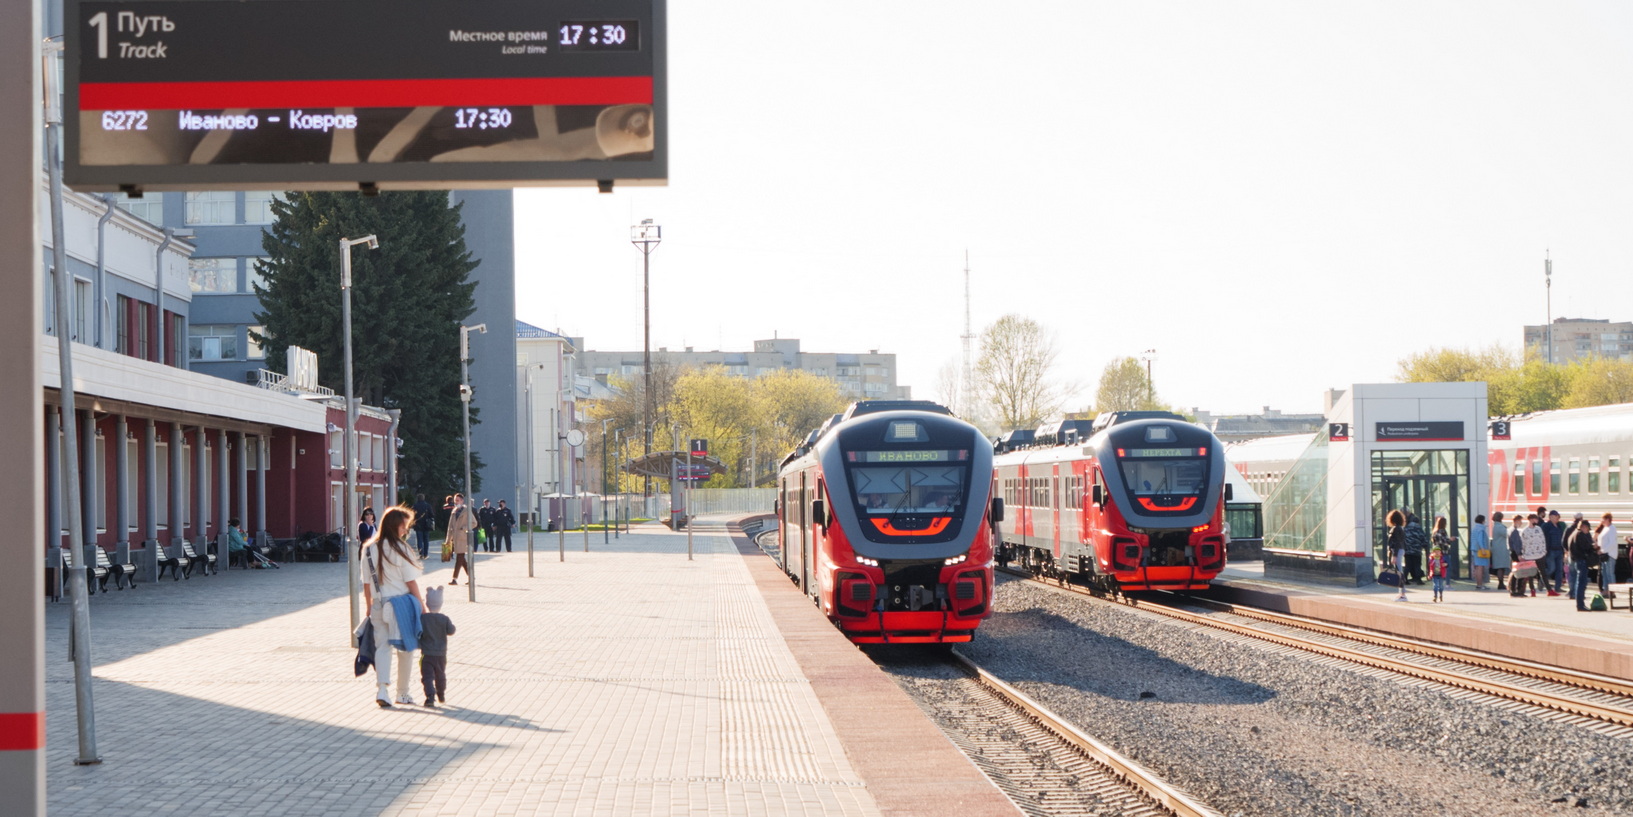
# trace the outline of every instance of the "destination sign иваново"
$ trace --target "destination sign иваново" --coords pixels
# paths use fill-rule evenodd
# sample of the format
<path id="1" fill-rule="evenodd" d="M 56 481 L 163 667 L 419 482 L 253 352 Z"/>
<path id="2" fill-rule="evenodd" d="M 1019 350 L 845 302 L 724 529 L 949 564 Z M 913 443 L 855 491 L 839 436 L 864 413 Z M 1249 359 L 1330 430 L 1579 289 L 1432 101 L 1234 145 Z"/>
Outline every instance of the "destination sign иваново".
<path id="1" fill-rule="evenodd" d="M 258 0 L 254 2 L 69 0 L 65 180 L 81 190 L 246 188 L 343 189 L 367 182 L 380 188 L 474 187 L 595 182 L 664 183 L 667 173 L 663 36 L 665 0 L 483 0 L 454 4 L 436 0 Z"/>

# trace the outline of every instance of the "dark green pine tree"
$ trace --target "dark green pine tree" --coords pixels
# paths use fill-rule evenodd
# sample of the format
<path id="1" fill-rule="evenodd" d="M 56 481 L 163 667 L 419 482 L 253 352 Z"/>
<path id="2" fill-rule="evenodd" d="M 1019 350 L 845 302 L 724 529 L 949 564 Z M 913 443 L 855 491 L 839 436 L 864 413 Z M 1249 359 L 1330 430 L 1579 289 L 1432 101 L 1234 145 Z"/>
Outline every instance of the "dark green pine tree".
<path id="1" fill-rule="evenodd" d="M 258 339 L 266 351 L 268 369 L 286 371 L 286 346 L 298 346 L 317 353 L 321 384 L 343 394 L 344 380 L 339 239 L 378 235 L 380 249 L 352 248 L 352 297 L 354 392 L 363 404 L 402 410 L 400 433 L 403 441 L 399 486 L 434 498 L 463 489 L 463 437 L 460 398 L 459 324 L 474 311 L 474 283 L 466 279 L 477 265 L 466 248 L 459 207 L 450 207 L 446 192 L 385 192 L 372 198 L 353 193 L 297 193 L 272 203 L 275 221 L 263 236 L 262 284 L 255 285 L 263 311 L 255 315 L 264 328 Z M 473 490 L 480 489 L 480 459 L 472 453 Z"/>

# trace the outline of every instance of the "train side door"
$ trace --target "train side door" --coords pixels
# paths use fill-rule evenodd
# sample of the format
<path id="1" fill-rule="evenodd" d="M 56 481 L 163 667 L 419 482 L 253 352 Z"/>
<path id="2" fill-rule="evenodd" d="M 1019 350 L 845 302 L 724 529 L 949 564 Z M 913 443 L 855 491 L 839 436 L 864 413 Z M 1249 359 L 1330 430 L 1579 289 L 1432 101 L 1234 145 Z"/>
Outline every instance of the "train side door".
<path id="1" fill-rule="evenodd" d="M 1049 512 L 1052 518 L 1051 531 L 1053 553 L 1058 561 L 1062 555 L 1062 537 L 1061 533 L 1062 519 L 1062 482 L 1060 474 L 1060 466 L 1057 462 L 1052 467 L 1050 482 L 1051 499 Z"/>
<path id="2" fill-rule="evenodd" d="M 799 483 L 799 524 L 800 536 L 798 544 L 798 552 L 799 566 L 796 573 L 792 571 L 799 579 L 799 585 L 803 592 L 810 596 L 808 568 L 812 537 L 810 511 L 810 497 L 807 485 L 807 474 L 801 471 Z"/>

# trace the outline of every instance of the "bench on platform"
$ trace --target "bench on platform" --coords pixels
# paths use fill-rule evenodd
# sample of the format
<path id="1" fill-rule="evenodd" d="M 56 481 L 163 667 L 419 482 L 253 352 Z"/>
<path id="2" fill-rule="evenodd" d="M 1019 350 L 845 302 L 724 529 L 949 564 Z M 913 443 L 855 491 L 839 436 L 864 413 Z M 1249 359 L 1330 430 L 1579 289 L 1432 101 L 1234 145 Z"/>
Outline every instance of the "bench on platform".
<path id="1" fill-rule="evenodd" d="M 105 591 L 106 584 L 109 576 L 109 569 L 98 564 L 94 564 L 86 568 L 87 583 L 89 592 L 94 594 L 99 588 Z M 74 548 L 61 548 L 64 574 L 66 576 L 70 575 L 75 563 Z M 101 549 L 97 548 L 100 554 Z"/>
<path id="2" fill-rule="evenodd" d="M 193 546 L 184 539 L 180 545 L 182 554 L 190 563 L 187 569 L 188 574 L 194 569 L 200 570 L 202 575 L 208 575 L 215 571 L 216 556 L 212 552 L 201 555 L 194 551 Z"/>
<path id="3" fill-rule="evenodd" d="M 155 557 L 157 568 L 156 579 L 162 576 L 168 569 L 171 573 L 174 581 L 178 581 L 184 575 L 190 578 L 191 566 L 191 561 L 183 556 L 171 556 L 169 549 L 156 541 L 150 541 L 150 546 L 155 548 Z"/>
<path id="4" fill-rule="evenodd" d="M 135 564 L 116 564 L 110 558 L 106 550 L 98 546 L 95 550 L 96 556 L 95 567 L 105 575 L 113 578 L 116 589 L 122 589 L 126 586 L 134 587 Z M 102 583 L 102 589 L 105 589 L 106 579 Z"/>

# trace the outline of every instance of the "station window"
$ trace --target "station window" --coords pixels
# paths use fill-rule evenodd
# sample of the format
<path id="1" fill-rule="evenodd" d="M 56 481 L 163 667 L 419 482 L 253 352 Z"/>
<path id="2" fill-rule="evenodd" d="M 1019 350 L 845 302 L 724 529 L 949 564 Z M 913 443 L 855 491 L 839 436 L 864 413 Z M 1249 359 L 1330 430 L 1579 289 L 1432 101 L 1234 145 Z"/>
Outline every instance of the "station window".
<path id="1" fill-rule="evenodd" d="M 115 205 L 137 217 L 156 225 L 161 224 L 163 220 L 163 201 L 162 196 L 156 195 L 145 196 L 140 199 L 133 199 L 124 194 L 117 194 L 114 201 Z"/>
<path id="2" fill-rule="evenodd" d="M 1588 468 L 1586 476 L 1587 490 L 1588 494 L 1598 494 L 1600 491 L 1600 476 L 1601 460 L 1596 457 L 1588 459 Z"/>
<path id="3" fill-rule="evenodd" d="M 245 275 L 245 283 L 242 291 L 246 294 L 256 294 L 256 284 L 262 287 L 266 286 L 263 262 L 259 260 L 249 262 Z"/>
<path id="4" fill-rule="evenodd" d="M 233 258 L 192 258 L 188 260 L 189 284 L 191 291 L 196 294 L 234 294 L 238 292 L 237 277 L 237 260 Z"/>
<path id="5" fill-rule="evenodd" d="M 273 222 L 274 218 L 271 206 L 278 194 L 270 191 L 249 191 L 244 194 L 244 224 L 269 224 Z"/>
<path id="6" fill-rule="evenodd" d="M 185 212 L 185 223 L 189 225 L 222 225 L 236 223 L 236 193 L 225 191 L 199 191 L 186 193 Z"/>
<path id="7" fill-rule="evenodd" d="M 257 325 L 248 327 L 249 333 L 246 334 L 246 360 L 264 360 L 266 356 L 265 350 L 262 344 L 256 340 L 256 334 L 264 335 L 266 327 Z"/>
<path id="8" fill-rule="evenodd" d="M 1608 461 L 1608 466 L 1606 492 L 1610 494 L 1614 494 L 1619 493 L 1620 487 L 1620 460 L 1616 457 L 1611 457 Z"/>
<path id="9" fill-rule="evenodd" d="M 233 361 L 242 359 L 238 349 L 238 339 L 239 327 L 235 325 L 219 325 L 206 324 L 189 326 L 189 359 L 195 361 Z"/>

